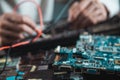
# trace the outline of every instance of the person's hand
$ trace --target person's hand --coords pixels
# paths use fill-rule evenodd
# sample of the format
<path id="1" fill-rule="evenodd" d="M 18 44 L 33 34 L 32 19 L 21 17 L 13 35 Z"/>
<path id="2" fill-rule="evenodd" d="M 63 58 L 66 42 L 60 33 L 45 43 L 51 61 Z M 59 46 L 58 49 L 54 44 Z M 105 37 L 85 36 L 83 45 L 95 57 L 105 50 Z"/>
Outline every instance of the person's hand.
<path id="1" fill-rule="evenodd" d="M 106 7 L 97 0 L 81 0 L 80 2 L 76 2 L 73 4 L 69 10 L 68 22 L 73 22 L 73 27 L 81 28 L 82 27 L 86 27 L 91 25 L 96 24 L 99 22 L 103 21 L 107 19 L 108 13 Z"/>
<path id="2" fill-rule="evenodd" d="M 36 30 L 35 25 L 35 23 L 29 18 L 25 16 L 22 16 L 16 13 L 5 13 L 7 14 L 2 14 L 4 15 L 0 16 L 0 41 L 2 44 L 3 45 L 11 43 L 25 38 L 24 33 L 23 35 L 24 32 L 28 34 L 28 35 L 32 35 L 35 31 Z"/>

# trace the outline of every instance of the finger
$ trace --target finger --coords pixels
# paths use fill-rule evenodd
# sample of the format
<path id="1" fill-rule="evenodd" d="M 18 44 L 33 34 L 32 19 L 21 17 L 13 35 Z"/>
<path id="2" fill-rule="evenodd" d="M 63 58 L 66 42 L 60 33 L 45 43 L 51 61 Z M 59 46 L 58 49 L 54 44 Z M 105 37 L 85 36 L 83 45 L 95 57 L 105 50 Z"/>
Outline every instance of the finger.
<path id="1" fill-rule="evenodd" d="M 89 19 L 91 19 L 94 24 L 98 23 L 99 22 L 107 19 L 107 14 L 105 17 L 104 14 L 102 13 L 105 13 L 101 11 L 103 10 L 98 9 L 94 11 L 88 14 L 91 14 L 89 15 Z M 92 15 L 92 13 L 93 13 L 93 14 Z"/>
<path id="2" fill-rule="evenodd" d="M 71 7 L 69 10 L 69 14 L 68 21 L 73 21 L 74 20 L 73 16 L 76 14 L 73 14 L 77 11 L 75 10 L 80 11 L 76 9 L 80 8 L 79 7 L 79 2 L 75 2 Z"/>
<path id="3" fill-rule="evenodd" d="M 2 29 L 4 29 L 9 30 L 15 32 L 19 32 L 17 33 L 21 32 L 21 28 L 17 26 L 20 24 L 15 24 L 5 20 L 2 22 Z"/>
<path id="4" fill-rule="evenodd" d="M 26 32 L 31 35 L 36 31 L 33 30 L 28 26 L 24 24 L 13 24 L 7 21 L 3 21 L 3 25 L 1 26 L 5 26 L 2 28 L 4 29 L 18 33 Z"/>
<path id="5" fill-rule="evenodd" d="M 75 18 L 80 16 L 79 15 L 88 7 L 90 7 L 88 6 L 92 3 L 90 2 L 92 1 L 82 0 L 79 4 L 78 8 L 75 13 L 76 13 L 76 14 L 74 18 L 77 19 Z"/>
<path id="6" fill-rule="evenodd" d="M 103 14 L 99 9 L 93 12 L 95 13 L 90 15 L 95 19 L 96 19 L 102 16 L 104 18 Z"/>
<path id="7" fill-rule="evenodd" d="M 22 23 L 27 25 L 34 30 L 37 30 L 35 23 L 28 17 L 26 16 L 22 16 Z"/>
<path id="8" fill-rule="evenodd" d="M 87 18 L 85 19 L 88 19 L 91 24 L 92 26 L 92 24 L 96 24 L 97 22 L 96 17 L 94 17 L 100 13 L 101 12 L 97 12 L 99 11 L 97 7 L 92 3 L 88 6 L 90 7 L 85 8 L 87 9 L 83 11 L 83 15 Z"/>
<path id="9" fill-rule="evenodd" d="M 18 25 L 18 28 L 22 31 L 20 32 L 25 32 L 29 34 L 30 35 L 32 35 L 35 31 L 28 26 L 24 24 L 20 24 L 22 25 Z"/>
<path id="10" fill-rule="evenodd" d="M 107 19 L 107 17 L 104 17 L 103 14 L 99 14 L 99 15 L 95 17 L 98 22 L 99 22 L 103 21 Z"/>
<path id="11" fill-rule="evenodd" d="M 16 23 L 21 23 L 22 19 L 22 16 L 16 13 L 5 13 L 3 16 L 3 18 L 9 21 Z"/>
<path id="12" fill-rule="evenodd" d="M 20 14 L 14 13 L 7 13 L 6 15 L 5 13 L 3 17 L 9 21 L 13 22 L 13 23 L 26 24 L 27 25 L 34 30 L 36 30 L 36 26 L 34 22 L 28 17 L 19 15 Z"/>
<path id="13" fill-rule="evenodd" d="M 76 2 L 74 3 L 69 11 L 69 16 L 68 21 L 74 21 L 83 10 L 92 2 L 89 0 L 90 1 L 85 0 L 81 0 L 80 3 Z"/>
<path id="14" fill-rule="evenodd" d="M 99 9 L 98 5 L 94 2 L 91 2 L 87 8 L 85 10 L 87 15 L 96 14 L 93 12 Z"/>
<path id="15" fill-rule="evenodd" d="M 85 16 L 81 13 L 77 19 L 75 20 L 76 28 L 77 29 L 84 27 L 83 26 L 82 24 L 81 26 L 81 24 L 85 18 Z"/>
<path id="16" fill-rule="evenodd" d="M 89 8 L 89 4 L 90 5 L 92 1 L 90 0 L 81 0 L 79 6 L 79 8 L 80 12 L 81 12 L 87 8 L 88 6 Z"/>
<path id="17" fill-rule="evenodd" d="M 98 1 L 99 2 L 93 2 L 93 5 L 97 8 L 93 10 L 88 14 L 91 14 L 91 17 L 93 17 L 95 21 L 96 18 L 96 23 L 103 21 L 107 19 L 107 12 L 105 6 Z M 93 13 L 93 14 L 92 15 L 92 13 Z"/>
<path id="18" fill-rule="evenodd" d="M 79 25 L 79 28 L 87 27 L 91 25 L 93 25 L 93 24 L 89 18 L 87 17 L 89 16 L 84 15 L 84 12 L 80 14 L 76 24 Z"/>
<path id="19" fill-rule="evenodd" d="M 72 15 L 73 15 L 71 11 L 69 11 L 68 17 L 67 21 L 70 22 L 72 21 Z"/>
<path id="20" fill-rule="evenodd" d="M 24 39 L 24 38 L 23 34 L 20 34 L 6 30 L 2 29 L 0 32 L 0 36 L 8 37 L 9 40 L 9 38 L 18 39 Z"/>

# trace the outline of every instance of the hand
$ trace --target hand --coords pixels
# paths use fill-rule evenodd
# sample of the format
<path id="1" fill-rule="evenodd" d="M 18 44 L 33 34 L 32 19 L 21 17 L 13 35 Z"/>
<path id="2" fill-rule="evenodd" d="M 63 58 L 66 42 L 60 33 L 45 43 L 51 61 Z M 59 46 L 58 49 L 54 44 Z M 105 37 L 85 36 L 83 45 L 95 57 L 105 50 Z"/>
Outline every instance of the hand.
<path id="1" fill-rule="evenodd" d="M 30 35 L 31 35 L 35 32 L 36 28 L 35 27 L 35 23 L 27 17 L 26 16 L 22 16 L 16 13 L 5 13 L 7 14 L 2 14 L 4 15 L 0 16 L 0 40 L 2 44 L 3 45 L 11 43 L 25 38 L 25 35 L 24 37 L 23 32 L 25 32 Z"/>
<path id="2" fill-rule="evenodd" d="M 103 4 L 102 4 L 97 0 L 82 0 L 79 2 L 75 2 L 71 7 L 69 10 L 69 13 L 68 22 L 73 22 L 74 25 L 73 26 L 78 28 L 90 26 L 94 24 L 98 24 L 96 23 L 106 20 L 108 15 L 107 12 L 107 10 Z"/>

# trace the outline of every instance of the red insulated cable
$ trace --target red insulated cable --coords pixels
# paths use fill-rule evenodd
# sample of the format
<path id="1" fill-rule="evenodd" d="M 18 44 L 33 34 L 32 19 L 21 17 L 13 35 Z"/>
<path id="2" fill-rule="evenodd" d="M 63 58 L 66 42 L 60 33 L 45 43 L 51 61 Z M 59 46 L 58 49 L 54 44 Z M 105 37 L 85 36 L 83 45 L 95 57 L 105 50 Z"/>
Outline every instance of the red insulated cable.
<path id="1" fill-rule="evenodd" d="M 16 11 L 20 5 L 26 2 L 31 2 L 36 5 L 38 13 L 39 16 L 41 29 L 40 30 L 36 30 L 37 34 L 37 35 L 32 41 L 33 42 L 37 40 L 42 34 L 43 20 L 42 15 L 42 11 L 39 5 L 33 0 L 24 0 L 19 3 L 14 7 L 14 11 Z M 27 44 L 31 43 L 30 42 L 30 41 L 23 41 L 25 42 L 20 42 L 12 45 L 12 47 L 16 47 L 21 46 Z M 0 46 L 0 51 L 3 50 L 10 48 L 10 46 L 2 46 L 1 48 Z"/>

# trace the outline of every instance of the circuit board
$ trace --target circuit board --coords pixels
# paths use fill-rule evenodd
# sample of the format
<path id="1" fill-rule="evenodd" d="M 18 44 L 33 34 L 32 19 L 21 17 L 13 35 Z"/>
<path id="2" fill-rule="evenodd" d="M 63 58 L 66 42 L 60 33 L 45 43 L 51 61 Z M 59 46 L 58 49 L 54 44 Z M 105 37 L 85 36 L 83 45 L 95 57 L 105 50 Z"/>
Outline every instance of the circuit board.
<path id="1" fill-rule="evenodd" d="M 80 39 L 76 42 L 76 46 L 73 48 L 62 47 L 62 48 L 59 46 L 57 47 L 55 53 L 56 51 L 56 58 L 54 64 L 54 66 L 60 67 L 58 69 L 66 68 L 70 70 L 74 70 L 78 72 L 80 71 L 81 73 L 96 74 L 100 74 L 101 71 L 106 71 L 114 73 L 119 73 L 120 71 L 120 37 L 114 36 L 101 36 L 103 35 L 99 36 L 93 35 L 94 36 L 90 35 L 82 35 L 78 38 Z"/>

